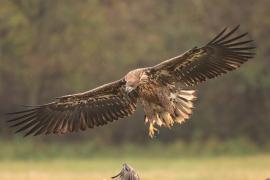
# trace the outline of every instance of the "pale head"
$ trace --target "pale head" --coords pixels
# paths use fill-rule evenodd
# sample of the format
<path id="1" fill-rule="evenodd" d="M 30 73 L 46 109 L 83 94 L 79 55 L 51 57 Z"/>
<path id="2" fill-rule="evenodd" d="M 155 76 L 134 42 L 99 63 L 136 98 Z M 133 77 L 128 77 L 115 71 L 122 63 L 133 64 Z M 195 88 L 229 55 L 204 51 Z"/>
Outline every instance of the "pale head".
<path id="1" fill-rule="evenodd" d="M 136 89 L 140 83 L 141 79 L 142 75 L 143 77 L 144 72 L 144 68 L 140 68 L 142 69 L 136 69 L 132 71 L 131 71 L 125 76 L 126 86 L 126 90 L 128 93 Z"/>

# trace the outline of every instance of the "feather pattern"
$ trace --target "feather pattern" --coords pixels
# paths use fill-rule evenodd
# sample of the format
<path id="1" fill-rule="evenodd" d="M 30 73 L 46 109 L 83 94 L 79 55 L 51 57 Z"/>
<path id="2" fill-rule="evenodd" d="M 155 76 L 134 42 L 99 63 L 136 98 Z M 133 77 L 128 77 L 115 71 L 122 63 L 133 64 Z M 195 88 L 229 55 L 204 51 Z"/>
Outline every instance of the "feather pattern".
<path id="1" fill-rule="evenodd" d="M 51 103 L 43 105 L 30 107 L 30 109 L 9 113 L 9 115 L 13 118 L 7 121 L 11 127 L 17 127 L 16 133 L 21 132 L 25 132 L 25 136 L 32 134 L 36 136 L 42 134 L 60 134 L 70 132 L 75 132 L 80 130 L 84 130 L 88 128 L 93 128 L 97 126 L 101 126 L 118 119 L 131 115 L 136 109 L 137 96 L 133 94 L 126 94 L 124 90 L 124 79 L 123 79 L 107 84 L 87 92 L 69 95 L 57 98 L 57 100 Z"/>
<path id="2" fill-rule="evenodd" d="M 247 40 L 242 39 L 247 36 L 247 32 L 239 35 L 235 35 L 240 26 L 238 26 L 233 29 L 227 33 L 227 27 L 222 31 L 206 45 L 200 48 L 196 47 L 190 50 L 183 54 L 173 58 L 165 61 L 149 69 L 153 73 L 152 77 L 162 82 L 167 78 L 167 82 L 179 82 L 185 85 L 190 86 L 195 85 L 199 83 L 226 73 L 233 70 L 238 68 L 242 64 L 248 60 L 254 57 L 255 53 L 252 51 L 255 47 L 251 45 L 252 40 Z"/>

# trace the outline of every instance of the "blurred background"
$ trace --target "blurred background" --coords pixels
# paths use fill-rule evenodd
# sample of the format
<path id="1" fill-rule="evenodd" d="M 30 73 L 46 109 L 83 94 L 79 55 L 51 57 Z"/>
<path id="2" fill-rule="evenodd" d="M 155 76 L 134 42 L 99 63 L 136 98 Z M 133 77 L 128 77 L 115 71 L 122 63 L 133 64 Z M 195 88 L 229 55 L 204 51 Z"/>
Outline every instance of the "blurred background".
<path id="1" fill-rule="evenodd" d="M 236 71 L 198 86 L 198 99 L 192 118 L 182 125 L 177 125 L 170 129 L 162 129 L 156 139 L 148 138 L 148 130 L 143 121 L 143 112 L 141 108 L 131 117 L 123 119 L 103 127 L 63 136 L 50 135 L 45 137 L 23 138 L 19 135 L 14 135 L 5 122 L 6 116 L 0 116 L 0 179 L 105 179 L 119 172 L 123 162 L 133 165 L 143 179 L 265 179 L 270 176 L 270 54 L 270 1 L 266 0 L 225 1 L 181 0 L 116 1 L 108 0 L 0 0 L 0 114 L 16 110 L 16 104 L 40 104 L 48 102 L 59 96 L 88 90 L 122 77 L 129 71 L 136 68 L 154 65 L 166 59 L 178 55 L 195 46 L 202 46 L 225 27 L 233 28 L 240 23 L 240 32 L 249 32 L 249 36 L 255 41 L 257 48 L 255 57 Z"/>

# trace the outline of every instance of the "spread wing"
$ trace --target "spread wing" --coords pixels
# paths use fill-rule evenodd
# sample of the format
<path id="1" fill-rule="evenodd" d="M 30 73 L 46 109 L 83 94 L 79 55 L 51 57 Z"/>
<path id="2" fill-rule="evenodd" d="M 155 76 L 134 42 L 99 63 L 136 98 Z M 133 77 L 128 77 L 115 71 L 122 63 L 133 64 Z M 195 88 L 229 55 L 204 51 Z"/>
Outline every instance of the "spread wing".
<path id="1" fill-rule="evenodd" d="M 242 64 L 254 56 L 256 54 L 252 52 L 255 47 L 251 45 L 252 40 L 248 40 L 244 37 L 246 37 L 247 33 L 235 35 L 239 27 L 238 25 L 237 27 L 228 32 L 226 28 L 220 33 L 211 41 L 206 45 L 200 48 L 196 47 L 190 50 L 183 54 L 173 58 L 165 61 L 155 66 L 150 68 L 150 72 L 153 74 L 154 78 L 163 83 L 174 82 L 178 82 L 188 86 L 196 85 L 196 84 L 221 75 L 238 68 Z"/>
<path id="2" fill-rule="evenodd" d="M 25 132 L 25 136 L 32 134 L 34 135 L 55 133 L 58 134 L 76 131 L 103 125 L 113 121 L 130 115 L 135 111 L 137 98 L 135 94 L 126 94 L 124 90 L 125 80 L 123 79 L 104 85 L 92 90 L 82 93 L 64 96 L 56 99 L 56 101 L 48 104 L 30 107 L 25 110 L 11 113 L 8 114 L 14 117 L 8 121 L 12 127 L 18 128 L 16 132 Z"/>

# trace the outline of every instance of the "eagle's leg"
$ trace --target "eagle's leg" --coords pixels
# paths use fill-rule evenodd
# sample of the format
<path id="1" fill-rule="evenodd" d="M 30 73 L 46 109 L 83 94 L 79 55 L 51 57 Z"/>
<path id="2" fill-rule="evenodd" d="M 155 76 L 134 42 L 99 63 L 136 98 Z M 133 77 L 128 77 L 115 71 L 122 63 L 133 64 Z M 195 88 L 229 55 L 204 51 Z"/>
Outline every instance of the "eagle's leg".
<path id="1" fill-rule="evenodd" d="M 141 98 L 141 103 L 144 109 L 145 113 L 145 123 L 149 123 L 149 130 L 148 134 L 152 139 L 157 131 L 158 134 L 159 130 L 153 126 L 156 124 L 157 124 L 161 126 L 162 122 L 156 117 L 158 117 L 156 112 L 155 111 L 155 107 L 157 107 L 153 104 L 149 102 L 142 99 Z"/>

